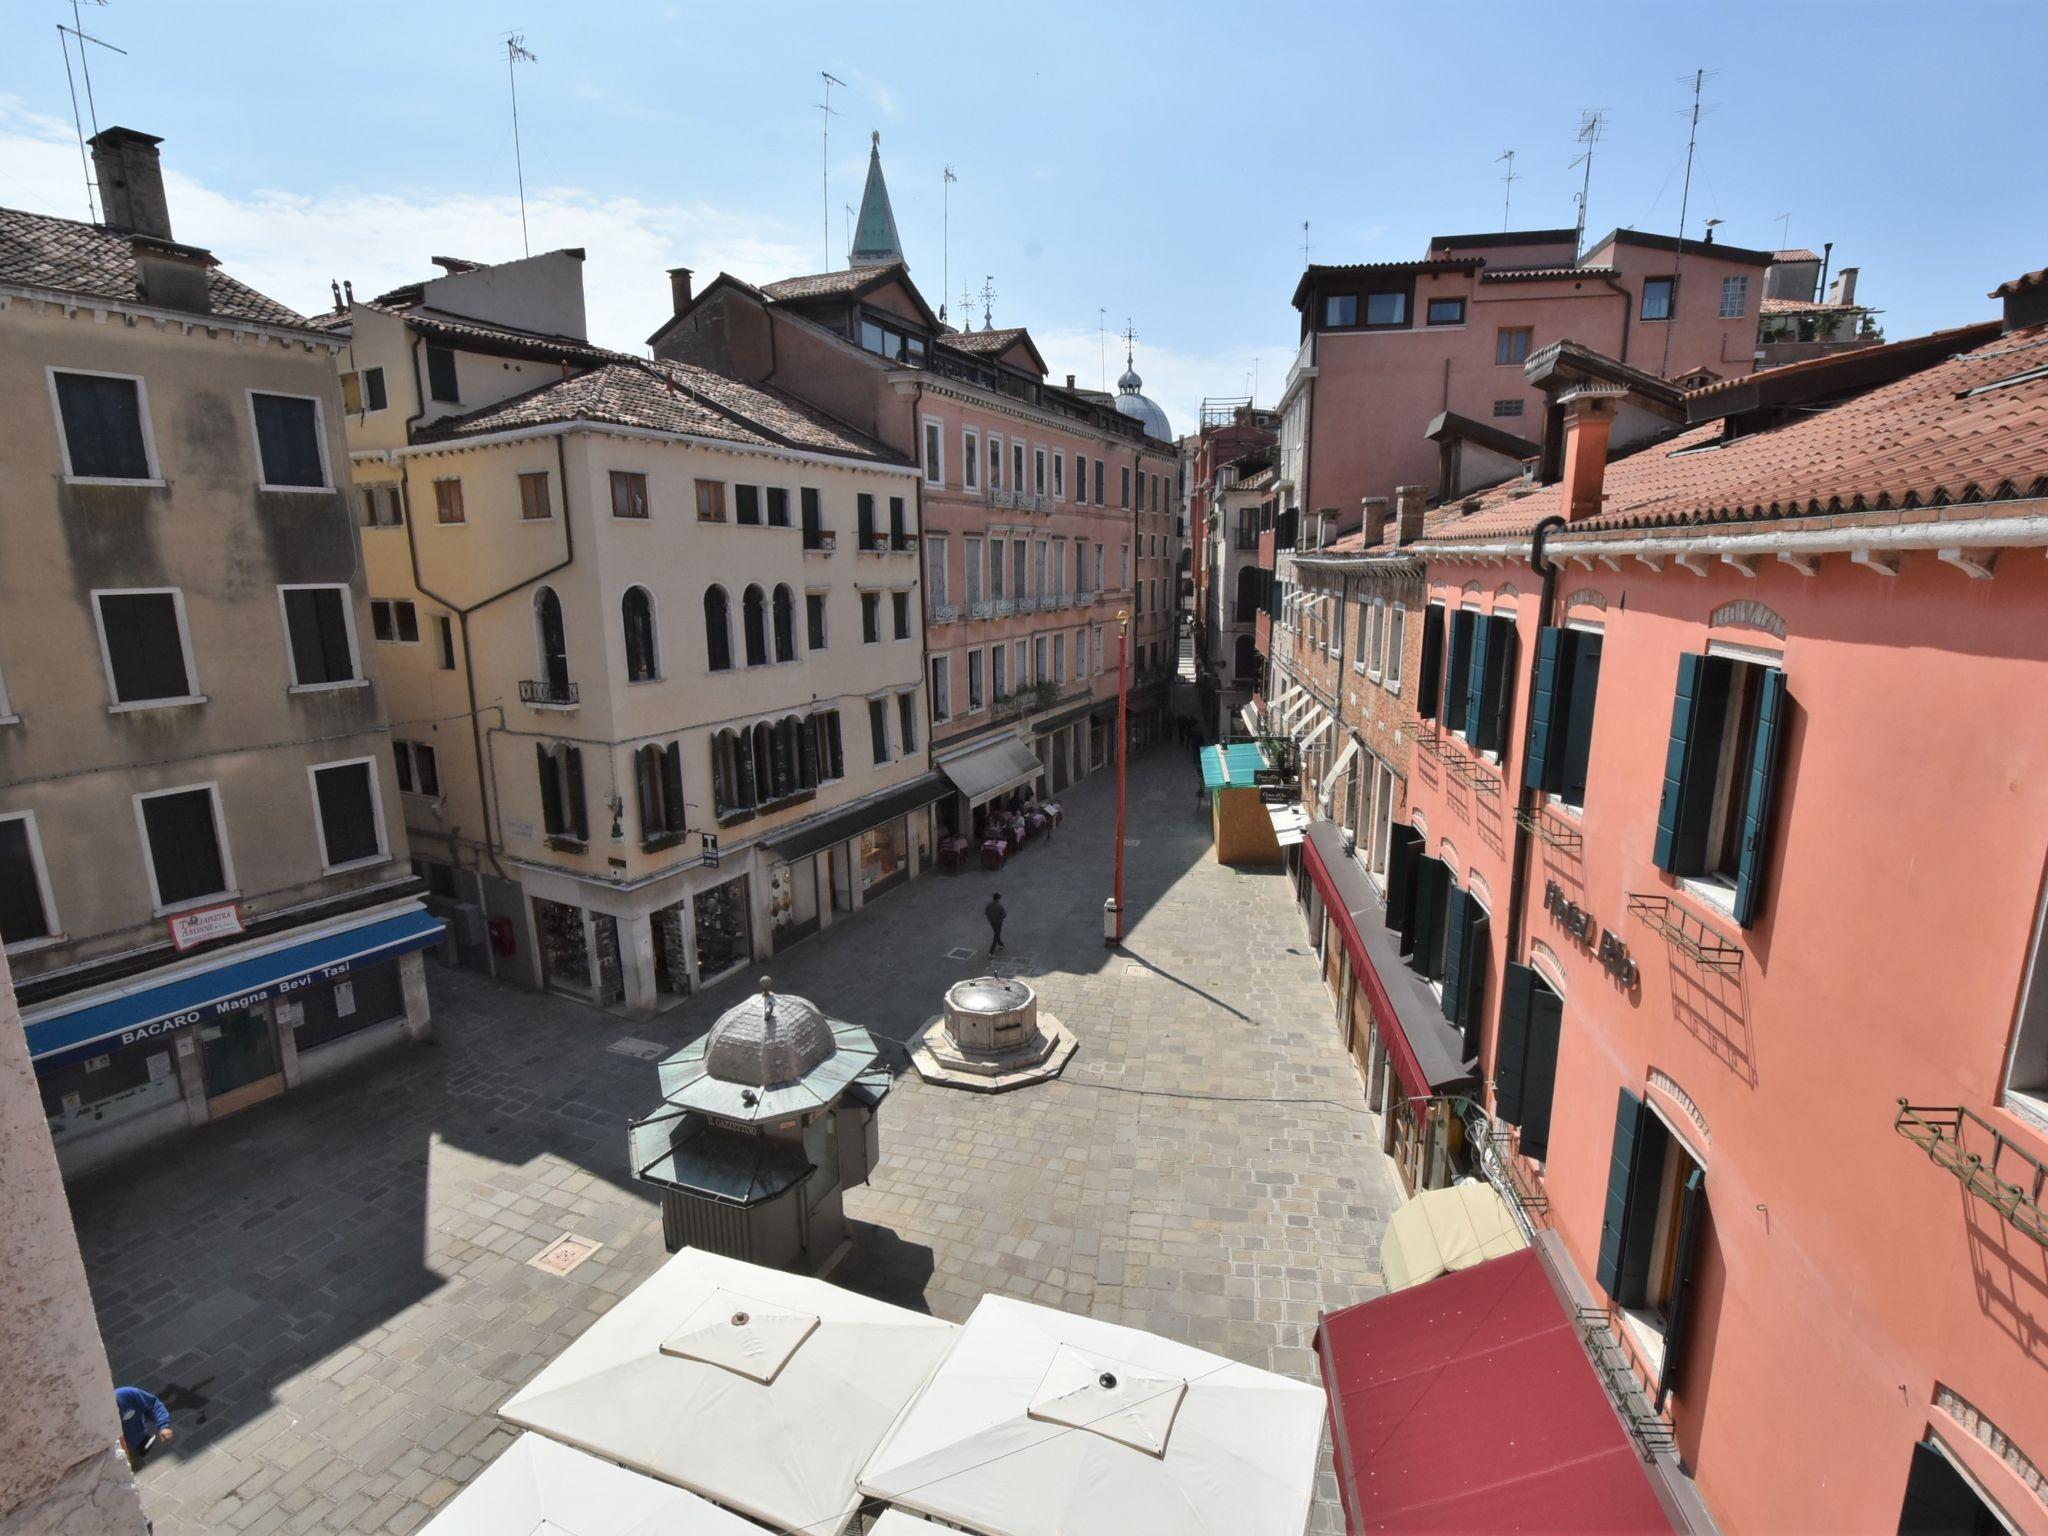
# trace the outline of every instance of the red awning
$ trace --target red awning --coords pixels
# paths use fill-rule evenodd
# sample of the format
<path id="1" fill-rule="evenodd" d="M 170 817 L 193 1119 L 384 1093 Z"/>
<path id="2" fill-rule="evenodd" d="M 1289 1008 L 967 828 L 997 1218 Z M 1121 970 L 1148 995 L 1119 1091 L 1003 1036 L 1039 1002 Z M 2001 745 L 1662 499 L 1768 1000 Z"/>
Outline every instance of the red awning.
<path id="1" fill-rule="evenodd" d="M 1369 956 L 1345 902 L 1312 839 L 1302 844 L 1311 878 L 1322 895 L 1326 911 L 1338 927 L 1350 957 L 1352 973 L 1367 996 L 1383 1044 L 1408 1099 L 1429 1099 L 1434 1092 L 1399 1020 L 1398 1013 Z"/>
<path id="2" fill-rule="evenodd" d="M 1670 1532 L 1674 1526 L 1650 1481 L 1643 1459 L 1618 1416 L 1536 1250 L 1501 1257 L 1323 1317 L 1316 1340 L 1329 1401 L 1341 1493 L 1350 1531 L 1533 1531 Z"/>

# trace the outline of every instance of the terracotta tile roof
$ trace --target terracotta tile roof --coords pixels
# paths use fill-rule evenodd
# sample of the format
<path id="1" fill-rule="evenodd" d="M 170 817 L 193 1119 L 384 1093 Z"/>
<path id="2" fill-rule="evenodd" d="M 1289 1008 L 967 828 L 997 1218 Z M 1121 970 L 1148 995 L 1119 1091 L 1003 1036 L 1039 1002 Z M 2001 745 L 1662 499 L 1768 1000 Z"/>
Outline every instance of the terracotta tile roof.
<path id="1" fill-rule="evenodd" d="M 346 311 L 327 310 L 308 317 L 305 323 L 314 329 L 345 334 L 352 330 L 352 316 Z"/>
<path id="2" fill-rule="evenodd" d="M 954 350 L 979 355 L 995 355 L 1005 350 L 1027 333 L 1025 327 L 1011 327 L 992 330 L 949 332 L 936 338 L 938 343 Z"/>
<path id="3" fill-rule="evenodd" d="M 771 299 L 784 302 L 852 293 L 866 286 L 878 276 L 893 268 L 855 268 L 783 279 L 760 285 L 759 291 Z"/>
<path id="4" fill-rule="evenodd" d="M 1722 443 L 1724 423 L 1713 420 L 1609 463 L 1605 474 L 1605 513 L 1573 525 L 1573 533 L 1907 509 L 1960 502 L 2013 500 L 2048 495 L 2048 325 L 1984 339 L 1982 327 L 1957 332 L 1978 345 L 1828 408 Z M 1527 535 L 1541 519 L 1563 513 L 1562 484 L 1529 490 L 1516 483 L 1483 497 L 1471 514 L 1449 506 L 1430 513 L 1424 537 L 1448 542 Z M 2016 379 L 2038 368 L 2044 376 Z"/>
<path id="5" fill-rule="evenodd" d="M 2048 283 L 2048 269 L 2040 269 L 2023 274 L 2017 278 L 2007 281 L 1992 291 L 1989 297 L 2003 298 L 2025 292 Z"/>
<path id="6" fill-rule="evenodd" d="M 631 355 L 601 347 L 577 338 L 530 331 L 428 309 L 414 303 L 393 302 L 387 294 L 375 300 L 357 300 L 358 305 L 403 319 L 408 325 L 431 338 L 498 355 L 511 355 L 590 366 L 632 359 Z M 352 315 L 327 311 L 305 322 L 317 329 L 344 334 L 352 331 Z"/>
<path id="7" fill-rule="evenodd" d="M 138 302 L 136 263 L 130 238 L 93 224 L 0 207 L 0 282 L 128 302 Z M 307 328 L 307 318 L 232 278 L 215 265 L 207 275 L 212 312 L 220 316 L 282 327 Z"/>
<path id="8" fill-rule="evenodd" d="M 1764 298 L 1761 302 L 1760 311 L 1761 315 L 1792 315 L 1818 313 L 1846 313 L 1863 311 L 1866 306 L 1780 298 Z"/>
<path id="9" fill-rule="evenodd" d="M 1806 248 L 1795 248 L 1773 252 L 1772 259 L 1774 263 L 1819 262 L 1822 258 L 1816 253 Z"/>
<path id="10" fill-rule="evenodd" d="M 789 447 L 890 463 L 904 462 L 893 450 L 779 391 L 743 384 L 705 369 L 677 363 L 622 359 L 538 388 L 471 413 L 430 423 L 417 432 L 418 442 L 448 441 L 558 422 L 578 421 L 627 426 L 767 447 Z"/>

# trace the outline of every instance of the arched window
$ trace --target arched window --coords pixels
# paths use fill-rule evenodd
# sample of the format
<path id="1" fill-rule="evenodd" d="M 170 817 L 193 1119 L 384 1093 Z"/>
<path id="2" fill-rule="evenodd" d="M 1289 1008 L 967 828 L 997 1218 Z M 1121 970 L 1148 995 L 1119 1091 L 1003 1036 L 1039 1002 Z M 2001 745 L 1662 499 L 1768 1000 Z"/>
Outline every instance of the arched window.
<path id="1" fill-rule="evenodd" d="M 794 630 L 794 597 L 792 589 L 786 583 L 775 586 L 773 597 L 773 619 L 775 658 L 777 662 L 787 662 L 796 660 Z"/>
<path id="2" fill-rule="evenodd" d="M 646 588 L 637 585 L 628 589 L 622 600 L 622 616 L 628 677 L 631 682 L 654 681 L 659 675 L 658 654 L 652 596 Z"/>
<path id="3" fill-rule="evenodd" d="M 1258 671 L 1258 657 L 1253 636 L 1242 635 L 1237 638 L 1235 645 L 1234 670 L 1236 679 L 1241 681 L 1255 679 Z"/>
<path id="4" fill-rule="evenodd" d="M 751 666 L 765 665 L 768 659 L 765 602 L 764 593 L 759 585 L 749 585 L 743 593 L 743 622 L 746 665 Z"/>
<path id="5" fill-rule="evenodd" d="M 709 670 L 729 670 L 733 663 L 728 595 L 722 586 L 712 585 L 706 589 L 703 599 L 706 637 L 706 650 Z"/>
<path id="6" fill-rule="evenodd" d="M 1248 564 L 1239 569 L 1236 580 L 1236 600 L 1234 620 L 1239 623 L 1249 623 L 1253 621 L 1258 610 L 1263 572 L 1256 565 Z"/>
<path id="7" fill-rule="evenodd" d="M 536 631 L 545 703 L 570 703 L 570 684 L 563 611 L 559 597 L 551 587 L 541 587 L 535 597 Z"/>
<path id="8" fill-rule="evenodd" d="M 772 727 L 766 722 L 759 722 L 752 727 L 748 737 L 751 752 L 753 780 L 756 804 L 776 798 Z"/>

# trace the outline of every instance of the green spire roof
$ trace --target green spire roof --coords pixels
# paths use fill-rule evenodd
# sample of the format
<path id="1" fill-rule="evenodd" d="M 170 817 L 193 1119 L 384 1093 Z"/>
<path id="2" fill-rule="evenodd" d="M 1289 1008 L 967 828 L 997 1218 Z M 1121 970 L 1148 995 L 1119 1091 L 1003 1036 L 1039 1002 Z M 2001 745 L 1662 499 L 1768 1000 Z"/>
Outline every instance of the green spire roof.
<path id="1" fill-rule="evenodd" d="M 904 258 L 879 158 L 879 132 L 872 134 L 870 165 L 854 234 L 850 263 L 853 267 L 880 266 L 903 262 Z"/>

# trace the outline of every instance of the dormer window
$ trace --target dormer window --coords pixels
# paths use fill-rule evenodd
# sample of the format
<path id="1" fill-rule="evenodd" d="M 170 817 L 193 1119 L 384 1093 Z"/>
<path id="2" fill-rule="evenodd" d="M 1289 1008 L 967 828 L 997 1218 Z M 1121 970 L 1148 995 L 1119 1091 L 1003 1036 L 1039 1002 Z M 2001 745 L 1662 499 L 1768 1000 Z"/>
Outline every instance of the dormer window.
<path id="1" fill-rule="evenodd" d="M 912 335 L 864 314 L 858 321 L 858 340 L 862 348 L 899 364 L 922 366 L 926 360 L 926 341 L 921 337 Z"/>

